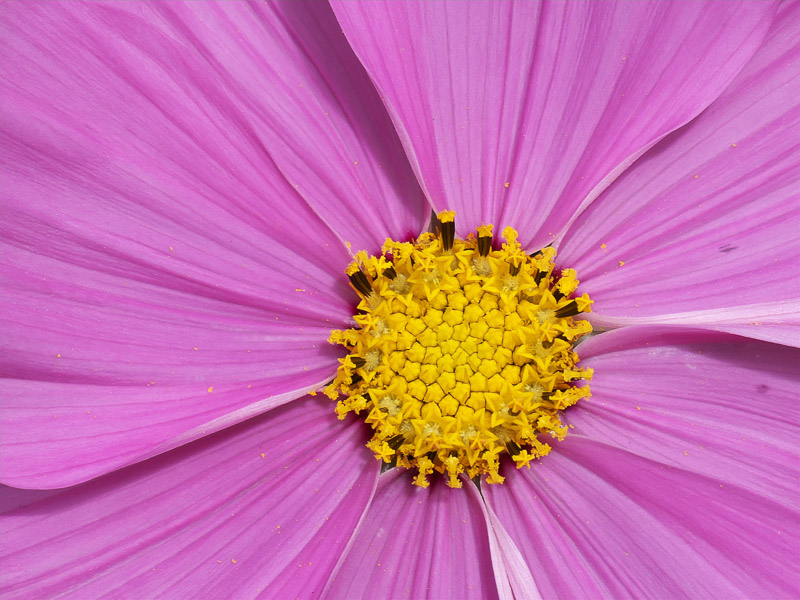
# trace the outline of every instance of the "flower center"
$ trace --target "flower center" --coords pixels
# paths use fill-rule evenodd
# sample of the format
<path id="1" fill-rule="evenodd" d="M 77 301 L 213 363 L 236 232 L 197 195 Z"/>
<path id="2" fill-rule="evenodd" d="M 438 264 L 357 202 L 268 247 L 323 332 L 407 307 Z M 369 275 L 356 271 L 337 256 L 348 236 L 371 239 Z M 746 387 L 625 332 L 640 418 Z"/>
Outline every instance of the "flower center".
<path id="1" fill-rule="evenodd" d="M 492 249 L 492 225 L 481 226 L 465 240 L 455 239 L 454 212 L 439 213 L 439 233 L 425 233 L 414 243 L 387 240 L 378 258 L 359 252 L 346 271 L 361 299 L 355 321 L 359 327 L 331 333 L 330 341 L 349 349 L 325 395 L 338 402 L 336 412 L 342 420 L 351 411 L 362 415 L 375 432 L 367 446 L 385 463 L 419 470 L 414 484 L 426 487 L 432 471 L 446 474 L 451 487 L 461 487 L 459 476 L 464 471 L 471 477 L 486 473 L 488 483 L 503 483 L 498 471 L 500 455 L 506 451 L 519 468 L 548 453 L 551 447 L 538 436 L 563 439 L 568 429 L 559 420 L 559 412 L 590 394 L 589 387 L 574 382 L 591 379 L 592 370 L 577 368 L 578 357 L 573 348 L 575 341 L 592 330 L 589 322 L 572 318 L 591 309 L 588 295 L 571 298 L 578 284 L 574 269 L 554 273 L 554 250 L 549 247 L 529 257 L 517 241 L 517 232 L 509 227 L 502 232 L 506 241 L 499 250 Z"/>

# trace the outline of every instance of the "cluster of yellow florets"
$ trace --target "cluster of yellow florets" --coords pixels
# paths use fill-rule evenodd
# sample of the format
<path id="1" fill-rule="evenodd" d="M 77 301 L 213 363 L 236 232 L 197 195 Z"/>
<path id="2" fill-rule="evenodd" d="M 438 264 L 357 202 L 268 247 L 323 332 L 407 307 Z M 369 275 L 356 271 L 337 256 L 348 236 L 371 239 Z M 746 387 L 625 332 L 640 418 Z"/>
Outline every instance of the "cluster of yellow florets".
<path id="1" fill-rule="evenodd" d="M 465 240 L 454 239 L 454 212 L 441 213 L 439 234 L 424 233 L 415 243 L 386 241 L 382 256 L 372 257 L 361 251 L 346 272 L 361 297 L 353 329 L 332 332 L 330 342 L 344 345 L 349 351 L 325 393 L 338 402 L 336 410 L 341 419 L 349 412 L 364 413 L 375 434 L 367 446 L 384 462 L 418 470 L 416 485 L 428 486 L 427 475 L 435 471 L 448 475 L 448 484 L 459 488 L 462 471 L 471 477 L 486 473 L 488 483 L 502 483 L 498 470 L 500 454 L 507 451 L 518 467 L 548 453 L 551 447 L 536 437 L 542 433 L 562 440 L 567 432 L 557 413 L 590 394 L 588 385 L 578 386 L 572 382 L 591 379 L 591 369 L 577 369 L 578 356 L 573 350 L 574 341 L 592 330 L 588 321 L 572 319 L 578 313 L 591 311 L 589 296 L 571 297 L 578 284 L 574 270 L 565 268 L 559 275 L 553 274 L 555 250 L 546 248 L 531 257 L 520 248 L 515 229 L 505 228 L 502 249 L 492 250 L 492 225 L 482 226 Z"/>

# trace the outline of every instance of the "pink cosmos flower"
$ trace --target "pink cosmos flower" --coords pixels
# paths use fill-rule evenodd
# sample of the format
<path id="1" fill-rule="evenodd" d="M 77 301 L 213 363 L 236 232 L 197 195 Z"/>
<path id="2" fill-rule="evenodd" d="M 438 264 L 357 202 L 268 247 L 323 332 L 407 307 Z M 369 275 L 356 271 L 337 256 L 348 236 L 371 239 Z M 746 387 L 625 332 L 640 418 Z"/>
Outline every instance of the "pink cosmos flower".
<path id="1" fill-rule="evenodd" d="M 333 3 L 117 3 L 4 4 L 2 12 L 2 164 L 3 236 L 2 589 L 4 598 L 306 597 L 559 598 L 636 597 L 794 597 L 800 592 L 790 566 L 798 559 L 797 364 L 800 324 L 798 166 L 798 3 Z M 369 429 L 356 418 L 338 422 L 329 399 L 307 395 L 333 378 L 340 351 L 326 342 L 331 329 L 349 326 L 356 299 L 342 272 L 351 258 L 344 242 L 376 252 L 386 237 L 409 238 L 423 230 L 431 210 L 455 209 L 461 236 L 483 223 L 516 227 L 526 250 L 556 245 L 559 267 L 574 267 L 595 304 L 591 320 L 603 333 L 580 345 L 581 365 L 594 368 L 593 397 L 564 412 L 571 434 L 528 470 L 503 465 L 504 485 L 416 488 L 398 468 L 384 472 L 365 446 Z"/>

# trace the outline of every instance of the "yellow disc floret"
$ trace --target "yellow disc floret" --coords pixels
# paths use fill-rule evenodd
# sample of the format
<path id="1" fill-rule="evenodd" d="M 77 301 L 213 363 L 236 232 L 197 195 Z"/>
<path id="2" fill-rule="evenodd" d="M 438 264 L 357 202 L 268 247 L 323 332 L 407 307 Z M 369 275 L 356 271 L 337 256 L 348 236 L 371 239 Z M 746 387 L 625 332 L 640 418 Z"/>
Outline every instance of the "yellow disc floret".
<path id="1" fill-rule="evenodd" d="M 332 332 L 330 341 L 350 350 L 325 393 L 338 402 L 336 411 L 340 418 L 352 411 L 363 415 L 375 432 L 368 445 L 377 458 L 389 464 L 417 469 L 416 485 L 428 486 L 427 476 L 435 471 L 447 475 L 449 486 L 460 487 L 459 475 L 465 471 L 470 477 L 486 473 L 488 483 L 502 483 L 498 470 L 502 453 L 507 452 L 518 467 L 528 466 L 531 460 L 547 454 L 551 447 L 538 436 L 564 439 L 567 429 L 559 419 L 559 412 L 589 395 L 589 387 L 579 381 L 591 379 L 591 369 L 577 368 L 578 357 L 572 347 L 577 339 L 592 331 L 589 322 L 572 318 L 591 309 L 589 296 L 571 297 L 579 284 L 572 268 L 554 274 L 554 250 L 549 247 L 529 256 L 517 241 L 517 232 L 509 227 L 502 232 L 506 241 L 498 251 L 492 248 L 492 225 L 483 225 L 465 240 L 455 239 L 454 212 L 439 213 L 439 234 L 425 233 L 415 243 L 386 240 L 381 257 L 359 252 L 345 272 L 361 298 L 353 329 Z"/>

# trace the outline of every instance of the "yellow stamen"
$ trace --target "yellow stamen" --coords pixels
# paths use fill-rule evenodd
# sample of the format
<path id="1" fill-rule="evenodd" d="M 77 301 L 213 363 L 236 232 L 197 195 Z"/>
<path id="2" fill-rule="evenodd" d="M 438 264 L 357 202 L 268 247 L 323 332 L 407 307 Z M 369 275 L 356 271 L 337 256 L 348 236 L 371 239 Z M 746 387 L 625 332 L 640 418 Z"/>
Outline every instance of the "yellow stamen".
<path id="1" fill-rule="evenodd" d="M 427 487 L 429 474 L 435 471 L 446 476 L 450 487 L 460 487 L 461 472 L 471 477 L 485 474 L 487 483 L 502 483 L 500 456 L 506 452 L 519 468 L 548 453 L 551 447 L 538 436 L 563 439 L 567 432 L 558 412 L 591 395 L 588 385 L 574 383 L 591 379 L 592 370 L 578 368 L 573 343 L 592 329 L 587 320 L 573 320 L 577 314 L 592 310 L 589 296 L 571 297 L 579 285 L 573 268 L 554 273 L 554 250 L 549 247 L 530 257 L 517 241 L 517 232 L 508 226 L 502 233 L 506 241 L 500 250 L 492 250 L 492 225 L 483 225 L 465 240 L 453 239 L 454 212 L 439 213 L 440 235 L 425 233 L 415 243 L 386 240 L 379 258 L 359 252 L 345 271 L 361 299 L 354 329 L 332 332 L 329 342 L 345 346 L 349 351 L 325 393 L 337 402 L 336 413 L 342 419 L 350 412 L 362 413 L 374 432 L 368 446 L 380 461 L 419 471 L 413 483 Z"/>

